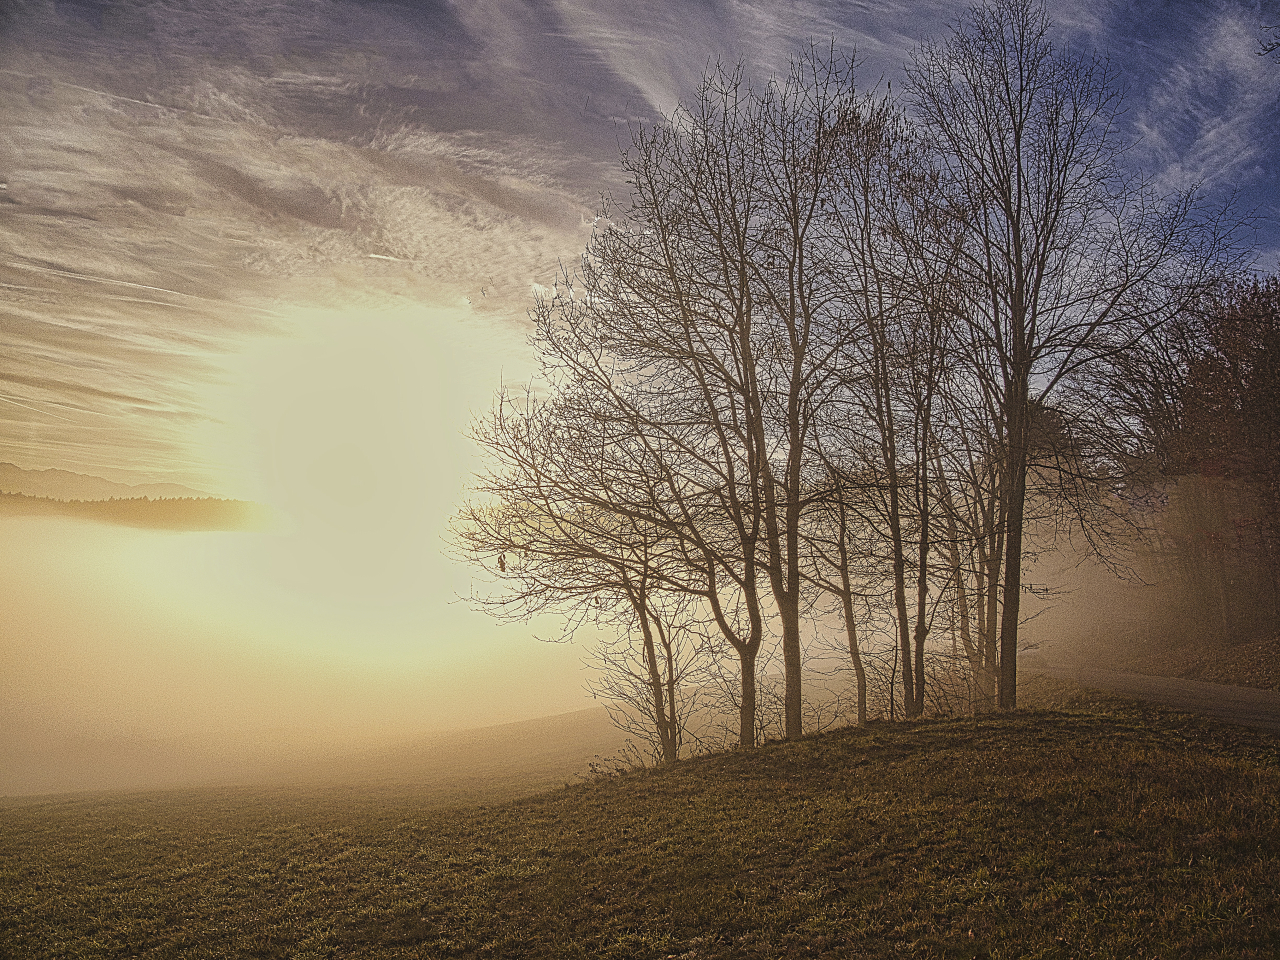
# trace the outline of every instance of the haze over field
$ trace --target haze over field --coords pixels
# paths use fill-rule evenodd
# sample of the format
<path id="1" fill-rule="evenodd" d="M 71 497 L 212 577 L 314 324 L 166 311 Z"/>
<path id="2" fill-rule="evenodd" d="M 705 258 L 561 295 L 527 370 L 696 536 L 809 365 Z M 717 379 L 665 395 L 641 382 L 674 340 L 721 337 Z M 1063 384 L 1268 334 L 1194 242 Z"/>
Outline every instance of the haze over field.
<path id="1" fill-rule="evenodd" d="M 745 60 L 752 75 L 776 73 L 809 40 L 858 54 L 863 86 L 901 85 L 903 64 L 920 38 L 941 34 L 963 3 L 770 3 L 374 2 L 348 0 L 67 2 L 8 0 L 0 10 L 0 459 L 27 470 L 59 469 L 127 484 L 164 483 L 269 505 L 284 519 L 270 532 L 183 532 L 123 529 L 49 517 L 0 517 L 0 794 L 33 790 L 31 757 L 77 756 L 95 742 L 199 741 L 238 756 L 291 743 L 343 747 L 584 707 L 580 648 L 535 643 L 558 624 L 499 625 L 456 599 L 471 592 L 471 573 L 443 555 L 443 528 L 477 459 L 463 432 L 500 386 L 532 375 L 525 311 L 533 290 L 583 250 L 603 191 L 625 196 L 616 160 L 629 125 L 653 120 L 691 94 L 708 62 Z M 1200 181 L 1214 203 L 1236 191 L 1243 209 L 1257 209 L 1259 268 L 1274 268 L 1280 251 L 1280 66 L 1256 55 L 1260 25 L 1280 23 L 1278 2 L 1130 3 L 1072 0 L 1052 6 L 1061 40 L 1111 55 L 1126 87 L 1132 160 L 1168 190 Z M 105 784 L 77 779 L 70 760 L 56 788 Z"/>

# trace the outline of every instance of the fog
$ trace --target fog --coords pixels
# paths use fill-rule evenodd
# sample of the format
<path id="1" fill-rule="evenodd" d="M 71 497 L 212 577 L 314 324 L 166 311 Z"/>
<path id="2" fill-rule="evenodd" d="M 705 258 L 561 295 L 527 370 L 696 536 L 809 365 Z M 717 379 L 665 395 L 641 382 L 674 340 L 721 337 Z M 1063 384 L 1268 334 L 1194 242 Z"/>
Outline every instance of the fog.
<path id="1" fill-rule="evenodd" d="M 476 776 L 478 771 L 571 776 L 596 755 L 617 753 L 623 741 L 598 707 L 552 728 L 520 726 L 461 736 L 458 731 L 587 709 L 582 660 L 591 643 L 540 643 L 534 635 L 557 636 L 558 623 L 499 624 L 458 598 L 472 585 L 467 573 L 438 552 L 444 512 L 388 496 L 342 517 L 318 510 L 325 493 L 302 490 L 297 510 L 263 532 L 180 532 L 122 527 L 57 517 L 0 517 L 0 575 L 6 585 L 5 617 L 0 618 L 0 796 L 87 790 L 284 782 L 323 783 L 349 779 L 434 780 Z M 1098 667 L 1178 675 L 1199 653 L 1186 599 L 1152 562 L 1137 562 L 1127 581 L 1081 551 L 1061 549 L 1044 554 L 1030 569 L 1029 582 L 1049 595 L 1026 601 L 1020 673 L 1030 676 L 1040 667 Z"/>
<path id="2" fill-rule="evenodd" d="M 424 733 L 539 716 L 585 706 L 574 647 L 537 643 L 525 627 L 504 627 L 459 604 L 386 600 L 370 593 L 371 583 L 325 601 L 343 571 L 331 569 L 319 590 L 303 592 L 280 561 L 295 550 L 305 553 L 316 545 L 289 533 L 165 533 L 47 518 L 0 519 L 0 574 L 6 586 L 5 616 L 0 619 L 0 794 L 141 784 L 148 769 L 159 784 L 266 775 L 317 755 L 397 742 Z"/>
<path id="3" fill-rule="evenodd" d="M 700 4 L 421 3 L 291 0 L 275 4 L 18 0 L 0 5 L 0 349 L 0 459 L 30 470 L 56 468 L 132 483 L 166 480 L 268 505 L 277 523 L 263 532 L 176 533 L 43 518 L 0 517 L 0 794 L 297 776 L 332 757 L 459 729 L 572 711 L 587 705 L 581 659 L 588 646 L 539 643 L 560 633 L 558 623 L 499 624 L 467 605 L 473 574 L 446 555 L 445 524 L 478 462 L 464 431 L 501 385 L 524 383 L 533 371 L 525 312 L 533 290 L 582 253 L 602 191 L 626 197 L 616 158 L 632 123 L 654 119 L 693 92 L 708 62 L 745 60 L 755 74 L 777 72 L 809 40 L 857 54 L 862 88 L 900 87 L 902 66 L 921 37 L 939 34 L 968 3 L 774 4 L 749 0 Z M 1256 54 L 1254 4 L 1191 5 L 1154 14 L 1139 6 L 1078 0 L 1055 7 L 1061 39 L 1122 58 L 1135 156 L 1163 187 L 1203 180 L 1216 199 L 1235 191 L 1258 210 L 1264 266 L 1280 252 L 1276 199 L 1280 71 Z M 1060 650 L 1098 630 L 1099 612 L 1133 613 L 1127 592 L 1102 608 L 1100 580 L 1028 626 L 1028 637 Z"/>

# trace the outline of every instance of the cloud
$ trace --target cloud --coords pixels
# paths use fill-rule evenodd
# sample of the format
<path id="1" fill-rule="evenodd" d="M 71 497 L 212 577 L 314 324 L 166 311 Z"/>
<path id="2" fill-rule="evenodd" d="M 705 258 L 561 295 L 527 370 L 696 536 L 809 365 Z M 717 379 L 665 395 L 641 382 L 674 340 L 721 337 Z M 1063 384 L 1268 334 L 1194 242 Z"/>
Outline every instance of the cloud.
<path id="1" fill-rule="evenodd" d="M 1217 8 L 1194 7 L 1163 24 L 1159 32 L 1149 31 L 1136 55 L 1146 60 L 1136 78 L 1149 84 L 1135 88 L 1134 126 L 1143 138 L 1138 149 L 1148 161 L 1161 170 L 1161 179 L 1172 188 L 1200 182 L 1212 186 L 1247 182 L 1258 176 L 1263 158 L 1274 157 L 1280 142 L 1273 119 L 1280 114 L 1280 72 L 1257 55 L 1256 23 L 1240 11 L 1226 6 Z"/>
<path id="2" fill-rule="evenodd" d="M 194 385 L 216 375 L 220 357 L 282 330 L 281 316 L 300 303 L 331 306 L 377 294 L 472 308 L 520 329 L 531 282 L 544 282 L 583 249 L 600 192 L 625 192 L 616 161 L 629 123 L 648 121 L 692 95 L 708 61 L 744 62 L 757 77 L 784 71 L 791 56 L 809 41 L 859 53 L 861 85 L 901 80 L 901 66 L 921 36 L 940 36 L 965 7 L 959 0 L 767 3 L 761 0 L 602 4 L 571 0 L 392 1 L 388 0 L 173 0 L 127 4 L 23 0 L 0 27 L 0 272 L 7 326 L 0 345 L 20 362 L 19 402 L 80 404 L 74 384 L 136 399 L 111 442 L 142 471 L 192 471 L 190 483 L 203 484 L 199 451 L 186 453 L 162 417 L 196 408 Z M 1180 7 L 1067 0 L 1052 10 L 1062 33 L 1116 58 L 1131 89 L 1127 121 L 1141 137 L 1133 159 L 1172 188 L 1196 180 L 1243 189 L 1247 203 L 1275 206 L 1279 70 L 1255 54 L 1250 11 L 1225 1 Z M 43 458 L 32 412 L 0 407 L 0 444 L 22 442 L 30 466 L 85 467 L 56 459 L 90 444 L 51 419 Z M 157 444 L 141 443 L 154 426 Z"/>
<path id="3" fill-rule="evenodd" d="M 487 310 L 523 317 L 527 284 L 582 248 L 602 170 L 605 150 L 584 151 L 573 133 L 587 121 L 557 115 L 577 94 L 532 78 L 531 65 L 512 60 L 492 64 L 493 49 L 466 31 L 447 5 L 295 3 L 257 4 L 26 5 L 1 39 L 0 116 L 6 135 L 0 150 L 0 283 L 5 283 L 4 340 L 12 401 L 0 406 L 0 442 L 31 466 L 87 467 L 112 455 L 144 472 L 201 469 L 196 450 L 186 453 L 172 423 L 198 414 L 198 386 L 217 376 L 218 357 L 282 329 L 280 297 L 329 305 L 379 290 L 411 291 L 415 298 L 448 304 L 471 299 Z M 89 401 L 111 412 L 114 428 L 99 434 L 100 455 L 88 456 L 93 440 L 76 417 L 89 414 Z M 583 74 L 606 88 L 615 81 L 593 66 Z"/>

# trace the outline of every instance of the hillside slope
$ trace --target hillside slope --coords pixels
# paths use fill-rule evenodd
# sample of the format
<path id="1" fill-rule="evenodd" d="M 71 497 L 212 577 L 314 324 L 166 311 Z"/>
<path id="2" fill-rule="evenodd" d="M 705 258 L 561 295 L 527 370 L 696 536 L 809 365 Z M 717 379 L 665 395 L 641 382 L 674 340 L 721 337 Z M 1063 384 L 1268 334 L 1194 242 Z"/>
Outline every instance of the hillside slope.
<path id="1" fill-rule="evenodd" d="M 1114 707 L 1106 714 L 1044 712 L 851 730 L 607 778 L 493 806 L 435 806 L 411 790 L 352 788 L 322 792 L 211 792 L 6 802 L 0 824 L 0 941 L 19 957 L 234 956 L 739 958 L 744 957 L 1270 957 L 1280 948 L 1280 908 L 1273 891 L 1280 868 L 1280 762 L 1274 737 L 1156 711 Z"/>
<path id="2" fill-rule="evenodd" d="M 311 741 L 304 744 L 286 732 L 248 742 L 215 737 L 146 738 L 108 735 L 87 725 L 57 727 L 11 719 L 0 730 L 0 798 L 89 791 L 122 793 L 149 790 L 206 789 L 256 786 L 267 790 L 289 786 L 311 791 L 356 785 L 410 791 L 421 802 L 459 802 L 523 795 L 563 784 L 588 768 L 597 758 L 616 756 L 624 751 L 625 737 L 609 720 L 602 706 L 568 713 L 486 727 L 420 736 L 358 748 Z"/>

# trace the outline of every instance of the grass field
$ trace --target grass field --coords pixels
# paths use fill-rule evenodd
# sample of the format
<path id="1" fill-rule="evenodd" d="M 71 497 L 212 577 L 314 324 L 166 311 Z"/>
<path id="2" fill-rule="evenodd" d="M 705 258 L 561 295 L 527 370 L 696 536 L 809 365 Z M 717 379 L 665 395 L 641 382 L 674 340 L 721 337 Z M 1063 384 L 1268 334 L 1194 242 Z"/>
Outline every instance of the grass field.
<path id="1" fill-rule="evenodd" d="M 444 794 L 393 786 L 106 795 L 4 801 L 0 809 L 0 956 L 9 957 L 1017 957 L 1275 957 L 1280 951 L 1280 764 L 1275 737 L 1175 715 L 1106 703 L 1104 712 L 1038 712 L 840 731 L 792 743 L 689 760 L 671 769 L 600 777 L 525 797 L 520 782 L 487 785 L 485 794 Z"/>

